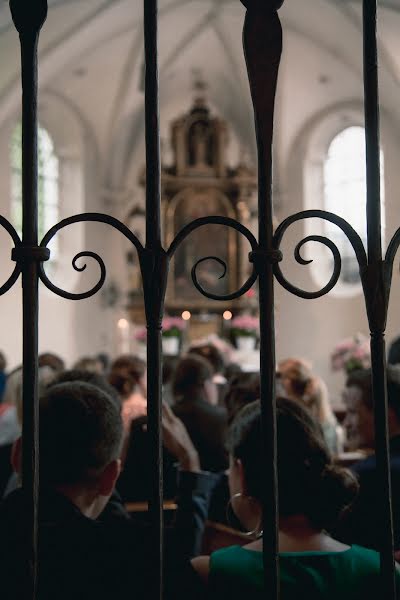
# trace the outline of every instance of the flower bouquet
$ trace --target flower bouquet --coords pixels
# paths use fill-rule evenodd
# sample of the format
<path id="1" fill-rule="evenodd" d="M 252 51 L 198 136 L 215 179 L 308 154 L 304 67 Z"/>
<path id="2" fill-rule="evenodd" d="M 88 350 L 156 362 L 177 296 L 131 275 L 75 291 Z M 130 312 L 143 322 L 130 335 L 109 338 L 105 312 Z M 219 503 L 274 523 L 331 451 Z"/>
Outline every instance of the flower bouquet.
<path id="1" fill-rule="evenodd" d="M 232 319 L 231 324 L 231 334 L 237 346 L 240 350 L 254 350 L 259 331 L 259 319 L 253 316 L 244 314 L 245 315 L 240 315 Z"/>
<path id="2" fill-rule="evenodd" d="M 176 356 L 179 352 L 182 336 L 186 326 L 185 322 L 182 318 L 178 317 L 165 316 L 162 323 L 162 328 L 163 350 L 164 354 L 172 356 Z"/>
<path id="3" fill-rule="evenodd" d="M 361 333 L 357 333 L 353 338 L 348 338 L 339 343 L 334 349 L 331 355 L 331 366 L 333 371 L 343 370 L 348 374 L 355 370 L 368 368 L 371 366 L 370 345 L 369 339 Z"/>
<path id="4" fill-rule="evenodd" d="M 178 317 L 165 316 L 162 322 L 162 333 L 163 337 L 176 337 L 181 338 L 186 326 L 185 322 L 182 318 Z"/>
<path id="5" fill-rule="evenodd" d="M 232 319 L 231 324 L 231 328 L 232 334 L 236 337 L 240 336 L 245 337 L 257 337 L 259 330 L 259 318 L 249 315 L 240 315 Z"/>

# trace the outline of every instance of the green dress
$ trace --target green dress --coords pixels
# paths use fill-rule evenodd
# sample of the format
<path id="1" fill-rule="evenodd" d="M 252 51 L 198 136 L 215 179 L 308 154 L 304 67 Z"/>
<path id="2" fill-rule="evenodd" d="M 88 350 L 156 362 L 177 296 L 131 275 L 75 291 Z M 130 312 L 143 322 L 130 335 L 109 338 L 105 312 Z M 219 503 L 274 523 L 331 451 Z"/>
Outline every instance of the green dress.
<path id="1" fill-rule="evenodd" d="M 379 556 L 378 552 L 354 545 L 347 550 L 340 552 L 302 552 L 280 553 L 281 600 L 377 600 L 381 596 Z M 262 553 L 237 546 L 232 546 L 212 553 L 210 559 L 209 589 L 212 598 L 235 600 L 268 600 L 268 595 L 264 591 Z M 397 585 L 400 593 L 400 574 L 397 573 Z"/>

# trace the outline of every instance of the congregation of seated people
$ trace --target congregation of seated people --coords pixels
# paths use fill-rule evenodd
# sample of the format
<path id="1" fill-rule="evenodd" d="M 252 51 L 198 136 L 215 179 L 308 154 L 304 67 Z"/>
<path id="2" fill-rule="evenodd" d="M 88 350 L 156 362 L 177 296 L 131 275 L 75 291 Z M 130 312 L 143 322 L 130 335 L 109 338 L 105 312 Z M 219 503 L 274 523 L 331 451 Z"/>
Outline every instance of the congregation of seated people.
<path id="1" fill-rule="evenodd" d="M 149 598 L 157 581 L 153 526 L 147 512 L 147 501 L 154 489 L 147 412 L 146 362 L 129 353 L 112 359 L 105 355 L 81 357 L 69 370 L 57 354 L 47 353 L 39 356 L 40 475 L 38 600 Z M 213 343 L 196 343 L 180 356 L 167 358 L 164 365 L 162 419 L 165 514 L 165 524 L 164 597 L 172 600 L 218 598 L 264 598 L 262 509 L 265 486 L 259 373 L 243 372 L 238 364 L 230 363 Z M 291 358 L 278 362 L 276 378 L 279 514 L 278 520 L 281 594 L 284 600 L 297 598 L 359 600 L 376 598 L 381 586 L 379 550 L 382 546 L 379 478 L 374 451 L 374 422 L 370 369 L 355 371 L 347 378 L 344 398 L 346 413 L 342 430 L 331 407 L 327 387 L 305 359 Z M 0 599 L 9 600 L 27 597 L 30 583 L 29 502 L 22 486 L 22 367 L 7 372 L 6 358 L 0 352 Z M 388 365 L 387 378 L 395 548 L 400 548 L 400 367 Z M 361 458 L 346 468 L 340 452 L 344 433 L 349 450 L 359 449 Z"/>

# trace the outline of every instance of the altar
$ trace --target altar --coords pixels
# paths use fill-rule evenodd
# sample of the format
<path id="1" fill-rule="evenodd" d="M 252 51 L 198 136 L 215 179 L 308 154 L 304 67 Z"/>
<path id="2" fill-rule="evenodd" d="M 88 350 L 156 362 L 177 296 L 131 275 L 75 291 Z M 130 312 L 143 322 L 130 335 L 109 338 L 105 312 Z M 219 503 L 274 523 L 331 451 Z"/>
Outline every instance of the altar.
<path id="1" fill-rule="evenodd" d="M 170 123 L 170 145 L 172 160 L 162 165 L 161 183 L 164 247 L 168 248 L 179 231 L 193 220 L 212 215 L 236 219 L 251 230 L 256 213 L 257 200 L 256 196 L 257 180 L 255 169 L 247 164 L 240 152 L 238 163 L 232 167 L 228 159 L 229 139 L 229 126 L 225 120 L 213 114 L 206 99 L 206 87 L 202 81 L 196 81 L 194 101 L 189 111 Z M 188 341 L 214 334 L 223 335 L 227 320 L 244 310 L 250 310 L 257 305 L 254 292 L 238 300 L 218 301 L 206 299 L 194 286 L 191 275 L 192 268 L 197 263 L 196 273 L 198 282 L 205 290 L 217 295 L 227 295 L 237 290 L 248 277 L 250 268 L 248 258 L 250 246 L 246 239 L 228 226 L 211 224 L 200 228 L 190 234 L 176 252 L 171 262 L 165 308 L 165 313 L 174 316 L 187 315 L 187 337 Z M 139 267 L 137 260 L 132 254 L 129 261 L 130 281 L 129 308 L 131 319 L 136 323 L 144 320 Z M 128 225 L 135 231 L 141 218 L 144 223 L 144 211 L 135 206 L 131 212 Z M 140 184 L 145 188 L 146 182 L 144 168 L 139 175 Z M 203 260 L 207 257 L 217 257 L 219 261 L 211 258 Z M 227 267 L 224 277 L 224 262 Z"/>

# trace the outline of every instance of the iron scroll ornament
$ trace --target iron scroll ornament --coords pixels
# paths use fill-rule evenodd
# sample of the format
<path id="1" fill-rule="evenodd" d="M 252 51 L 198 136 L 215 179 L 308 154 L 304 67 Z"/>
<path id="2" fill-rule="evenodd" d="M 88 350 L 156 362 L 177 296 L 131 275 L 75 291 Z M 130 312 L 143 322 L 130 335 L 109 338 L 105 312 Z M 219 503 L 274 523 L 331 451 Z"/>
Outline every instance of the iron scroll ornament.
<path id="1" fill-rule="evenodd" d="M 0 288 L 0 296 L 3 295 L 10 290 L 18 279 L 21 273 L 21 265 L 17 262 L 11 275 L 8 279 Z M 0 215 L 0 225 L 8 232 L 14 243 L 14 249 L 21 247 L 21 241 L 19 236 L 15 229 L 9 221 Z"/>
<path id="2" fill-rule="evenodd" d="M 365 249 L 360 236 L 348 222 L 333 213 L 317 210 L 309 210 L 297 213 L 286 218 L 276 229 L 273 240 L 277 258 L 263 255 L 262 259 L 254 260 L 260 249 L 256 239 L 249 229 L 236 220 L 221 216 L 213 216 L 197 219 L 183 228 L 176 236 L 166 253 L 169 260 L 172 259 L 177 249 L 194 230 L 209 225 L 224 225 L 233 229 L 244 236 L 250 244 L 252 251 L 249 255 L 249 260 L 252 265 L 252 272 L 242 286 L 236 291 L 226 295 L 217 295 L 206 291 L 198 281 L 196 271 L 198 265 L 207 260 L 215 260 L 220 264 L 223 270 L 221 278 L 225 276 L 228 266 L 221 258 L 214 256 L 206 256 L 198 260 L 192 267 L 191 274 L 194 285 L 201 294 L 210 299 L 224 301 L 240 298 L 256 283 L 262 263 L 267 261 L 274 263 L 274 274 L 279 283 L 288 291 L 299 297 L 306 299 L 320 298 L 330 292 L 335 286 L 340 276 L 341 266 L 341 257 L 337 246 L 326 236 L 310 235 L 299 241 L 294 250 L 295 260 L 302 265 L 309 265 L 313 259 L 306 260 L 301 256 L 301 251 L 305 244 L 311 241 L 319 242 L 330 249 L 334 258 L 333 272 L 328 283 L 321 290 L 310 292 L 296 287 L 285 278 L 280 265 L 280 246 L 287 229 L 296 222 L 309 218 L 319 218 L 335 224 L 343 231 L 351 244 L 358 262 L 363 284 L 368 270 L 368 262 Z M 48 244 L 57 233 L 69 225 L 77 223 L 94 222 L 107 224 L 119 231 L 130 241 L 137 250 L 140 264 L 146 251 L 137 237 L 120 221 L 108 215 L 100 213 L 84 213 L 63 220 L 51 228 L 44 237 L 37 250 L 47 249 Z M 44 263 L 48 258 L 37 256 L 40 263 L 40 278 L 44 285 L 56 294 L 66 299 L 76 300 L 85 299 L 93 296 L 101 289 L 106 279 L 106 268 L 103 259 L 96 253 L 89 251 L 81 251 L 73 258 L 72 265 L 75 270 L 81 272 L 86 269 L 86 265 L 78 266 L 78 260 L 82 258 L 91 258 L 98 263 L 100 271 L 99 280 L 91 290 L 78 294 L 68 292 L 54 285 L 45 272 Z M 14 247 L 12 255 L 16 265 L 10 277 L 0 288 L 0 296 L 9 291 L 18 279 L 22 269 L 23 256 L 18 258 L 18 252 L 22 250 L 22 243 L 16 230 L 8 220 L 0 215 L 0 225 L 8 232 L 14 243 Z M 385 283 L 390 288 L 395 257 L 400 245 L 400 227 L 388 244 L 385 260 L 382 265 Z M 34 251 L 33 247 L 27 251 Z"/>
<path id="3" fill-rule="evenodd" d="M 119 231 L 130 241 L 137 250 L 143 282 L 149 277 L 146 258 L 151 252 L 144 248 L 138 238 L 130 231 L 128 227 L 118 220 L 108 215 L 99 213 L 87 213 L 67 218 L 51 228 L 41 242 L 40 247 L 45 248 L 54 236 L 61 230 L 69 225 L 80 222 L 94 222 L 107 224 Z M 166 253 L 166 257 L 168 261 L 172 258 L 178 248 L 191 233 L 201 227 L 214 224 L 224 225 L 233 229 L 246 237 L 253 251 L 257 250 L 258 245 L 254 236 L 246 227 L 239 222 L 229 218 L 220 216 L 211 216 L 197 219 L 183 228 L 176 236 Z M 73 268 L 78 271 L 85 271 L 86 265 L 79 267 L 77 263 L 78 259 L 85 257 L 94 259 L 98 263 L 100 271 L 100 278 L 96 285 L 89 291 L 79 294 L 73 294 L 55 286 L 49 279 L 45 272 L 43 263 L 40 264 L 40 278 L 46 287 L 58 295 L 66 299 L 77 300 L 89 298 L 97 293 L 104 284 L 106 277 L 106 269 L 103 259 L 95 252 L 84 251 L 77 254 L 72 261 Z M 203 289 L 197 278 L 196 270 L 199 264 L 207 260 L 216 260 L 223 268 L 222 278 L 226 274 L 228 267 L 222 259 L 212 256 L 207 256 L 198 260 L 193 267 L 191 273 L 194 285 L 205 297 L 223 301 L 239 298 L 249 290 L 257 279 L 257 273 L 254 265 L 251 274 L 239 290 L 227 295 L 218 295 L 212 294 Z"/>
<path id="4" fill-rule="evenodd" d="M 118 220 L 109 215 L 98 213 L 83 213 L 63 220 L 51 228 L 44 237 L 40 245 L 42 247 L 46 247 L 54 236 L 61 230 L 72 224 L 78 223 L 93 222 L 107 224 L 119 231 L 130 241 L 137 250 L 140 263 L 142 263 L 142 258 L 145 250 L 138 238 L 132 233 L 128 227 Z M 96 253 L 88 251 L 84 251 L 77 254 L 72 261 L 72 265 L 75 270 L 81 272 L 86 269 L 86 263 L 79 267 L 77 261 L 82 258 L 90 258 L 96 261 L 100 270 L 100 276 L 96 285 L 86 292 L 77 294 L 68 292 L 54 285 L 49 279 L 45 271 L 43 263 L 40 264 L 39 277 L 46 287 L 56 294 L 66 299 L 75 300 L 86 299 L 91 297 L 97 293 L 102 287 L 106 279 L 106 267 L 102 258 Z"/>
<path id="5" fill-rule="evenodd" d="M 176 235 L 167 252 L 169 258 L 172 258 L 178 248 L 191 233 L 201 227 L 213 224 L 216 225 L 223 225 L 229 227 L 242 235 L 246 238 L 254 253 L 258 248 L 258 244 L 256 239 L 249 229 L 239 222 L 231 218 L 220 216 L 211 216 L 197 219 L 187 225 Z M 213 260 L 219 263 L 223 269 L 220 279 L 226 276 L 228 268 L 227 264 L 221 258 L 214 256 L 207 256 L 198 260 L 193 266 L 191 270 L 191 276 L 195 287 L 205 298 L 221 301 L 227 301 L 239 298 L 243 295 L 252 287 L 256 280 L 258 275 L 255 265 L 253 265 L 252 272 L 244 284 L 237 291 L 224 295 L 219 295 L 208 292 L 202 287 L 197 278 L 197 267 L 202 263 L 209 260 Z"/>
<path id="6" fill-rule="evenodd" d="M 137 250 L 143 281 L 148 277 L 147 260 L 149 252 L 125 224 L 109 215 L 98 213 L 83 213 L 63 220 L 56 224 L 46 233 L 37 249 L 39 253 L 39 277 L 43 284 L 51 291 L 64 299 L 77 300 L 86 299 L 95 295 L 104 285 L 106 278 L 106 267 L 104 261 L 96 252 L 84 251 L 77 253 L 72 260 L 72 267 L 79 272 L 83 272 L 86 268 L 86 264 L 78 266 L 78 260 L 82 258 L 90 258 L 97 262 L 100 272 L 99 281 L 89 290 L 82 293 L 72 293 L 55 286 L 50 280 L 44 269 L 45 255 L 49 256 L 50 252 L 47 247 L 54 236 L 66 227 L 72 224 L 90 222 L 107 224 L 123 234 Z M 239 222 L 223 216 L 212 216 L 197 219 L 183 228 L 176 236 L 165 254 L 168 261 L 172 258 L 178 248 L 192 232 L 201 227 L 215 224 L 228 226 L 241 234 L 248 240 L 253 252 L 257 251 L 258 245 L 254 236 L 246 227 Z M 252 286 L 257 278 L 257 271 L 254 265 L 250 275 L 240 289 L 227 295 L 218 295 L 212 294 L 203 289 L 198 280 L 196 270 L 199 264 L 208 260 L 215 260 L 223 267 L 221 278 L 225 276 L 228 268 L 227 264 L 219 257 L 207 256 L 197 261 L 191 272 L 193 282 L 196 288 L 207 298 L 224 301 L 238 298 L 246 293 Z M 17 280 L 21 272 L 20 260 L 16 256 L 13 250 L 14 259 L 17 263 L 13 273 L 8 280 L 0 289 L 0 295 L 6 293 Z M 12 225 L 4 218 L 0 216 L 0 223 L 8 231 L 14 242 L 15 246 L 14 250 L 22 248 L 20 238 Z M 44 249 L 48 253 L 43 253 Z"/>
<path id="7" fill-rule="evenodd" d="M 306 260 L 301 256 L 301 251 L 305 244 L 311 241 L 319 242 L 330 249 L 334 258 L 333 272 L 328 283 L 321 290 L 310 292 L 296 287 L 285 278 L 280 265 L 280 246 L 287 229 L 296 222 L 309 218 L 319 218 L 335 224 L 341 229 L 351 243 L 360 268 L 361 280 L 365 284 L 368 271 L 368 262 L 366 252 L 360 236 L 349 223 L 334 213 L 318 210 L 310 210 L 297 213 L 286 218 L 277 228 L 272 241 L 278 258 L 264 256 L 264 261 L 274 262 L 274 274 L 279 283 L 289 292 L 304 299 L 320 298 L 330 292 L 335 286 L 340 276 L 341 266 L 341 256 L 337 247 L 327 236 L 309 235 L 297 243 L 294 252 L 295 260 L 302 265 L 309 265 L 313 259 Z M 198 265 L 207 260 L 215 260 L 220 264 L 223 270 L 221 278 L 225 276 L 228 266 L 221 258 L 214 256 L 206 256 L 198 260 L 192 267 L 191 274 L 194 285 L 201 294 L 210 299 L 224 301 L 240 298 L 256 283 L 263 260 L 253 260 L 260 250 L 256 239 L 249 229 L 236 220 L 221 216 L 211 216 L 197 219 L 183 228 L 176 236 L 166 253 L 168 259 L 172 259 L 177 249 L 194 230 L 209 225 L 224 225 L 233 229 L 244 236 L 250 244 L 252 251 L 249 255 L 249 260 L 252 265 L 252 272 L 243 285 L 236 291 L 226 295 L 218 295 L 207 292 L 198 281 L 196 271 Z M 69 225 L 77 223 L 94 222 L 107 224 L 119 231 L 130 241 L 137 250 L 140 264 L 146 251 L 137 237 L 123 223 L 109 215 L 98 213 L 84 213 L 63 220 L 51 228 L 44 237 L 37 250 L 46 250 L 51 239 L 60 231 Z M 84 293 L 76 294 L 63 290 L 52 283 L 45 272 L 44 263 L 47 259 L 44 254 L 38 255 L 40 266 L 40 279 L 47 288 L 65 299 L 78 300 L 94 296 L 102 287 L 106 279 L 106 268 L 103 259 L 96 253 L 89 251 L 81 251 L 72 260 L 72 266 L 76 271 L 83 272 L 87 265 L 78 266 L 78 260 L 82 258 L 91 258 L 98 263 L 100 271 L 99 280 L 93 288 Z M 14 243 L 12 256 L 16 264 L 11 276 L 0 288 L 0 296 L 10 290 L 18 279 L 22 269 L 23 255 L 17 257 L 23 247 L 19 236 L 12 224 L 0 215 L 0 225 L 8 232 Z M 385 258 L 382 264 L 383 275 L 386 286 L 390 289 L 395 257 L 400 245 L 400 227 L 395 233 L 388 245 Z M 32 252 L 34 248 L 26 249 Z"/>
<path id="8" fill-rule="evenodd" d="M 329 248 L 333 257 L 333 272 L 327 284 L 319 290 L 314 292 L 310 292 L 301 289 L 295 286 L 288 281 L 283 274 L 279 264 L 274 264 L 274 274 L 279 283 L 288 291 L 295 295 L 304 299 L 314 299 L 322 297 L 331 291 L 335 286 L 339 279 L 341 271 L 341 255 L 335 243 L 325 236 L 315 235 L 309 235 L 297 243 L 294 251 L 294 255 L 297 262 L 302 265 L 309 265 L 313 260 L 306 260 L 301 256 L 301 251 L 306 244 L 312 241 L 317 242 Z M 360 269 L 360 273 L 365 273 L 367 266 L 367 257 L 363 243 L 360 236 L 349 223 L 339 216 L 331 212 L 319 210 L 306 210 L 290 216 L 280 223 L 275 232 L 273 239 L 273 245 L 276 250 L 280 250 L 280 246 L 285 233 L 290 226 L 296 222 L 310 218 L 319 218 L 323 220 L 331 222 L 341 229 L 349 241 L 353 248 Z"/>

